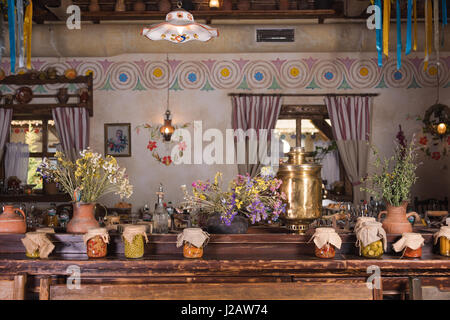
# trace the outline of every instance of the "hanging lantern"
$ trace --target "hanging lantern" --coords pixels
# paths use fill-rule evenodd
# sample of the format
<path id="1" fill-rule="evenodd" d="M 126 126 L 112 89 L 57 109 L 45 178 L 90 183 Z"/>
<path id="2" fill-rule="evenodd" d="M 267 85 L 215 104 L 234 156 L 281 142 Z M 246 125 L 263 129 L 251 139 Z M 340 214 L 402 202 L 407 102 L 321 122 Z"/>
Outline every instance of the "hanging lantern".
<path id="1" fill-rule="evenodd" d="M 431 134 L 442 138 L 446 135 L 449 130 L 450 120 L 450 110 L 448 106 L 438 103 L 431 106 L 426 112 L 423 121 L 425 125 L 425 131 Z M 433 115 L 434 119 L 431 119 Z"/>
<path id="2" fill-rule="evenodd" d="M 144 28 L 141 33 L 143 35 L 152 40 L 167 40 L 176 43 L 182 43 L 193 40 L 206 41 L 218 36 L 218 30 L 202 24 L 195 22 L 192 14 L 181 8 L 181 2 L 178 2 L 178 9 L 170 12 L 166 15 L 166 22 L 161 23 L 154 25 L 149 28 Z"/>
<path id="3" fill-rule="evenodd" d="M 175 130 L 175 129 L 172 125 L 171 114 L 169 110 L 167 110 L 165 114 L 164 125 L 160 128 L 160 132 L 162 135 L 165 141 L 168 142 L 171 140 L 171 137 Z"/>

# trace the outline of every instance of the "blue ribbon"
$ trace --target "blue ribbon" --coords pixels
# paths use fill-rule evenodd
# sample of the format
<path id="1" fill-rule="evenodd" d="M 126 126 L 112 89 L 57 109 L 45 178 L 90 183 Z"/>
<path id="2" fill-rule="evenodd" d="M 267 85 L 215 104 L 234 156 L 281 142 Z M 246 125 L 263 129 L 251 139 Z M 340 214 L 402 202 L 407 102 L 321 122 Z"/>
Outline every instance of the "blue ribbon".
<path id="1" fill-rule="evenodd" d="M 375 11 L 375 15 L 376 35 L 376 45 L 378 57 L 378 66 L 382 68 L 382 52 L 383 48 L 382 41 L 382 27 L 381 0 L 375 0 L 375 7 L 376 7 Z"/>
<path id="2" fill-rule="evenodd" d="M 446 0 L 442 0 L 442 13 L 443 27 L 447 25 L 447 19 L 448 21 L 447 14 L 447 2 Z"/>
<path id="3" fill-rule="evenodd" d="M 14 0 L 9 0 L 7 1 L 8 7 L 8 25 L 9 29 L 10 51 L 10 57 L 11 73 L 14 74 L 15 72 L 16 53 L 15 34 L 15 5 Z"/>
<path id="4" fill-rule="evenodd" d="M 412 0 L 408 0 L 407 5 L 407 27 L 406 44 L 405 55 L 406 55 L 410 54 L 412 47 Z"/>
<path id="5" fill-rule="evenodd" d="M 401 55 L 402 51 L 401 32 L 401 14 L 399 0 L 396 0 L 396 9 L 397 29 L 397 69 L 398 71 L 401 67 Z"/>

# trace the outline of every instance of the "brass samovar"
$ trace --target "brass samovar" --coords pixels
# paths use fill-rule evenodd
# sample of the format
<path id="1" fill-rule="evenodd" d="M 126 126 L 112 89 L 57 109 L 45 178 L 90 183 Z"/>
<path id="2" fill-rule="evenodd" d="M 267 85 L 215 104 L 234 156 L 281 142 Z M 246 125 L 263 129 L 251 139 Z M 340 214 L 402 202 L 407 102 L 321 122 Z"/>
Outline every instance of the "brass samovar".
<path id="1" fill-rule="evenodd" d="M 286 194 L 286 199 L 287 203 L 286 212 L 281 217 L 290 231 L 301 233 L 305 233 L 310 223 L 321 217 L 322 211 L 322 192 L 321 165 L 316 163 L 306 161 L 304 149 L 300 147 L 292 147 L 288 155 L 288 160 L 285 164 L 280 164 L 277 177 L 282 180 L 281 190 Z"/>

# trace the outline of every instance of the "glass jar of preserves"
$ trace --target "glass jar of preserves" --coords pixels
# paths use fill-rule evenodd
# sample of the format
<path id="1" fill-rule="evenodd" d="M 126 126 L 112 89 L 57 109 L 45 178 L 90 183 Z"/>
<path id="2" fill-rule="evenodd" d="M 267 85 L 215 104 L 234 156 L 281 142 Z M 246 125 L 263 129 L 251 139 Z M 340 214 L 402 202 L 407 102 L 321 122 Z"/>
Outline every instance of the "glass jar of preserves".
<path id="1" fill-rule="evenodd" d="M 83 237 L 86 247 L 86 253 L 89 258 L 101 258 L 107 256 L 107 245 L 109 242 L 109 235 L 106 228 L 92 228 L 94 229 L 89 229 L 87 233 Z"/>
<path id="2" fill-rule="evenodd" d="M 201 258 L 203 255 L 203 249 L 209 241 L 209 233 L 205 232 L 200 228 L 185 228 L 182 233 L 177 236 L 177 247 L 181 247 L 183 244 L 183 256 L 186 258 Z"/>
<path id="3" fill-rule="evenodd" d="M 422 247 L 424 243 L 424 238 L 420 234 L 416 233 L 403 233 L 401 238 L 397 242 L 393 244 L 394 251 L 399 252 L 403 251 L 402 257 L 413 258 L 420 258 L 422 254 Z"/>
<path id="4" fill-rule="evenodd" d="M 342 241 L 339 236 L 333 228 L 316 228 L 314 233 L 310 241 L 313 239 L 315 246 L 315 253 L 316 257 L 321 258 L 335 258 L 335 248 L 340 249 Z"/>
<path id="5" fill-rule="evenodd" d="M 146 233 L 146 225 L 128 225 L 124 227 L 122 235 L 124 243 L 124 253 L 127 258 L 135 259 L 143 257 L 144 253 L 144 237 L 146 242 L 149 242 Z"/>
<path id="6" fill-rule="evenodd" d="M 440 252 L 441 255 L 446 256 L 450 256 L 450 226 L 442 226 L 438 232 L 434 234 L 434 244 L 436 245 L 438 240 L 439 240 Z"/>
<path id="7" fill-rule="evenodd" d="M 356 231 L 357 245 L 359 248 L 359 254 L 367 258 L 377 258 L 381 257 L 386 250 L 387 245 L 387 239 L 385 230 L 382 228 L 382 224 L 379 222 L 370 221 L 362 224 L 360 228 Z"/>
<path id="8" fill-rule="evenodd" d="M 185 241 L 184 243 L 183 250 L 183 256 L 186 258 L 201 258 L 203 255 L 203 247 L 198 248 L 190 243 Z"/>
<path id="9" fill-rule="evenodd" d="M 40 232 L 29 232 L 25 234 L 25 238 L 21 239 L 22 242 L 26 250 L 26 256 L 30 258 L 47 258 L 49 254 L 53 251 L 54 247 L 53 243 L 47 238 L 46 233 Z"/>

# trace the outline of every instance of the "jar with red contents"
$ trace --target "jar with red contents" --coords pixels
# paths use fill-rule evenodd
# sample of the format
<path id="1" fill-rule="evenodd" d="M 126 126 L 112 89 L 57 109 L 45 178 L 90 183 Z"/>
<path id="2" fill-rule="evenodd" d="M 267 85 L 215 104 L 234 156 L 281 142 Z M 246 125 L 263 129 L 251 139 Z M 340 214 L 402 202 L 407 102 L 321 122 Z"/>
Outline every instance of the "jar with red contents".
<path id="1" fill-rule="evenodd" d="M 87 256 L 90 258 L 101 258 L 107 256 L 107 245 L 109 242 L 109 235 L 106 228 L 94 228 L 90 230 L 83 236 L 87 251 Z"/>
<path id="2" fill-rule="evenodd" d="M 399 252 L 403 251 L 402 257 L 411 258 L 420 258 L 422 254 L 422 247 L 424 244 L 424 238 L 420 234 L 416 233 L 403 233 L 401 238 L 397 242 L 393 244 L 394 251 Z"/>
<path id="3" fill-rule="evenodd" d="M 205 232 L 200 228 L 185 228 L 182 233 L 177 236 L 177 247 L 181 247 L 183 244 L 183 256 L 186 258 L 201 258 L 203 255 L 203 249 L 209 241 L 209 233 Z"/>
<path id="4" fill-rule="evenodd" d="M 316 228 L 314 234 L 310 240 L 314 239 L 315 247 L 315 253 L 316 257 L 326 259 L 335 258 L 335 248 L 340 249 L 342 241 L 339 236 L 333 228 Z"/>

